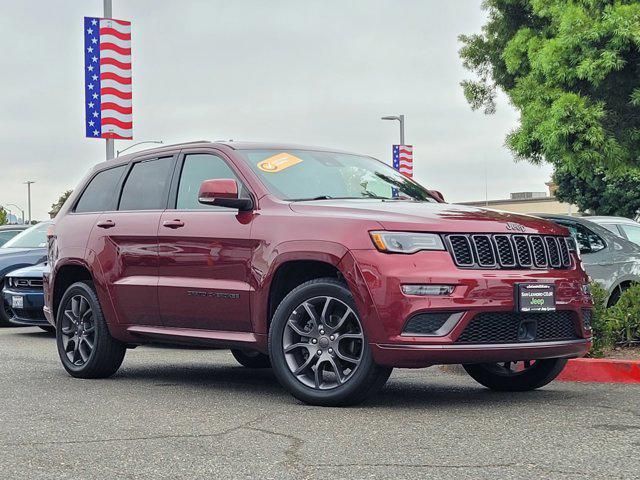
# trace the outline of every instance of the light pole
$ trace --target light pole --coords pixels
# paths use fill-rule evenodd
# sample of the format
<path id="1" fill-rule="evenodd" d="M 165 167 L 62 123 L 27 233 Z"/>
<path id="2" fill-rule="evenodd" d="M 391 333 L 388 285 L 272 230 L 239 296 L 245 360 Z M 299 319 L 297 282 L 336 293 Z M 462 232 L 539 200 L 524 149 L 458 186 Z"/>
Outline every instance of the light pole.
<path id="1" fill-rule="evenodd" d="M 32 221 L 31 212 L 31 184 L 36 183 L 33 181 L 27 181 L 23 183 L 26 184 L 28 189 L 28 224 L 31 225 L 31 219 Z"/>
<path id="2" fill-rule="evenodd" d="M 129 149 L 142 144 L 151 144 L 149 143 L 158 144 L 163 144 L 163 141 L 143 141 L 134 144 L 122 150 L 117 151 L 116 157 L 117 156 L 118 156 L 122 153 L 123 153 Z"/>
<path id="3" fill-rule="evenodd" d="M 404 123 L 405 118 L 404 115 L 398 115 L 394 116 L 385 116 L 380 118 L 383 120 L 390 120 L 399 121 L 400 127 L 400 145 L 405 145 Z"/>
<path id="4" fill-rule="evenodd" d="M 113 138 L 106 138 L 106 159 L 109 160 L 113 159 L 114 157 L 115 146 Z M 104 18 L 112 18 L 112 0 L 104 0 L 103 4 L 104 10 Z"/>

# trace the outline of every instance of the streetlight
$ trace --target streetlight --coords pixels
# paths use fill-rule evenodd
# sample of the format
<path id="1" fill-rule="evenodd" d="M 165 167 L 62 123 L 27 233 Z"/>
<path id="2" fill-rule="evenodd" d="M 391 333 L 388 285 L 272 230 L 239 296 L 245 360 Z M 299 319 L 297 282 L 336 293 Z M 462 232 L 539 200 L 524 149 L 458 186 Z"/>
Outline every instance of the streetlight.
<path id="1" fill-rule="evenodd" d="M 28 224 L 31 225 L 32 218 L 31 215 L 31 184 L 35 183 L 35 181 L 25 181 L 24 184 L 26 184 L 28 189 Z"/>
<path id="2" fill-rule="evenodd" d="M 163 144 L 163 141 L 144 141 L 133 144 L 122 150 L 118 150 L 116 156 L 118 156 L 129 149 L 138 145 L 145 144 L 153 143 L 154 144 Z"/>
<path id="3" fill-rule="evenodd" d="M 404 145 L 405 143 L 404 126 L 404 115 L 398 115 L 394 116 L 384 116 L 380 118 L 383 120 L 388 120 L 399 121 L 400 127 L 400 145 Z"/>
<path id="4" fill-rule="evenodd" d="M 4 204 L 7 206 L 12 206 L 18 209 L 21 213 L 22 219 L 22 221 L 23 225 L 25 223 L 24 221 L 25 219 L 24 210 L 15 204 L 10 203 L 8 204 Z"/>

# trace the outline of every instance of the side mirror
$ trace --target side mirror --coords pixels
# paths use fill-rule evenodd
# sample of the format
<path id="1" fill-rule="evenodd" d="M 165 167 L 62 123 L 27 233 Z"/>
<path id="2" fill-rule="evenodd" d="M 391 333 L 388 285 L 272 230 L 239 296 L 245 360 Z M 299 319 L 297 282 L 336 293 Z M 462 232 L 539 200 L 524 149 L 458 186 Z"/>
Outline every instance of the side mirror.
<path id="1" fill-rule="evenodd" d="M 446 203 L 443 195 L 440 191 L 434 190 L 429 190 L 429 193 L 437 200 L 441 203 Z"/>
<path id="2" fill-rule="evenodd" d="M 251 210 L 254 204 L 250 198 L 238 198 L 238 188 L 236 180 L 232 179 L 212 179 L 203 181 L 200 187 L 198 198 L 199 203 L 204 204 L 232 208 L 236 208 L 241 211 Z"/>

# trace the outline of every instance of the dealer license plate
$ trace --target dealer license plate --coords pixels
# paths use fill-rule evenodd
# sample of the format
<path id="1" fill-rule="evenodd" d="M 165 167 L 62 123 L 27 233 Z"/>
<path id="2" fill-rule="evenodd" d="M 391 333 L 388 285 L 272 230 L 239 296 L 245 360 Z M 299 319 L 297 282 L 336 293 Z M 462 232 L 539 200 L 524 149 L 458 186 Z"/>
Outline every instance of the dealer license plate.
<path id="1" fill-rule="evenodd" d="M 556 310 L 555 293 L 555 286 L 552 284 L 517 284 L 517 303 L 519 312 L 547 312 Z"/>
<path id="2" fill-rule="evenodd" d="M 22 296 L 13 296 L 12 299 L 12 303 L 11 305 L 13 309 L 23 309 L 24 303 L 24 297 Z"/>

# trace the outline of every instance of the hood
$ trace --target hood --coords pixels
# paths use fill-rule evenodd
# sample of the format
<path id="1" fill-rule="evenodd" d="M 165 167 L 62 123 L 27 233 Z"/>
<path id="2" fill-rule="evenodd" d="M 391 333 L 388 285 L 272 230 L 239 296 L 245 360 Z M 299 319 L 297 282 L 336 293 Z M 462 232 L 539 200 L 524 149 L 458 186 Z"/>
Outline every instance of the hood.
<path id="1" fill-rule="evenodd" d="M 36 265 L 22 268 L 7 273 L 6 277 L 32 278 L 42 278 L 44 272 L 46 268 L 46 263 Z"/>
<path id="2" fill-rule="evenodd" d="M 7 272 L 15 270 L 15 269 L 38 264 L 44 262 L 46 259 L 47 252 L 46 248 L 29 249 L 13 248 L 0 248 L 0 277 L 4 276 Z"/>
<path id="3" fill-rule="evenodd" d="M 453 204 L 439 203 L 424 203 L 405 201 L 385 201 L 365 199 L 357 200 L 328 200 L 295 202 L 290 204 L 290 208 L 296 213 L 326 217 L 349 217 L 377 221 L 387 230 L 457 233 L 514 233 L 568 235 L 567 229 L 552 222 L 531 216 Z"/>

